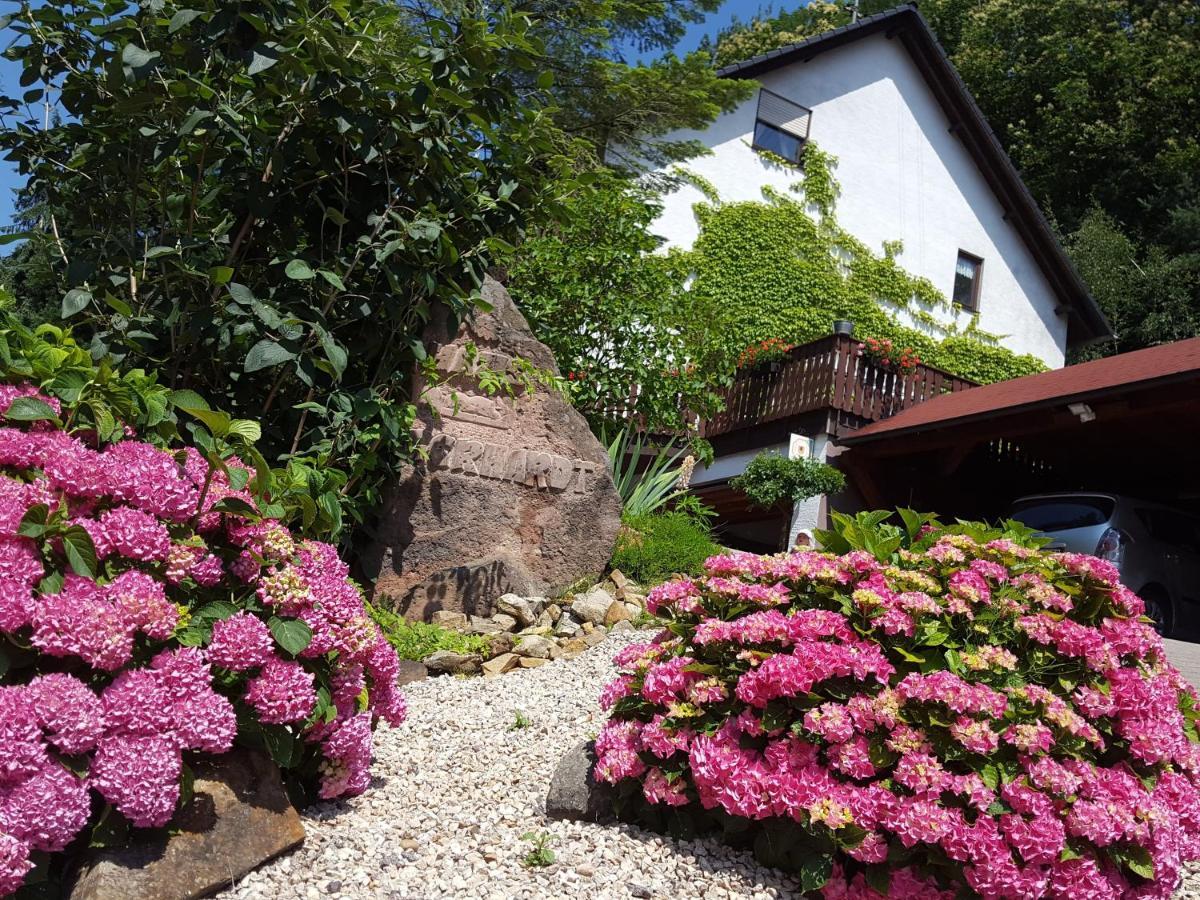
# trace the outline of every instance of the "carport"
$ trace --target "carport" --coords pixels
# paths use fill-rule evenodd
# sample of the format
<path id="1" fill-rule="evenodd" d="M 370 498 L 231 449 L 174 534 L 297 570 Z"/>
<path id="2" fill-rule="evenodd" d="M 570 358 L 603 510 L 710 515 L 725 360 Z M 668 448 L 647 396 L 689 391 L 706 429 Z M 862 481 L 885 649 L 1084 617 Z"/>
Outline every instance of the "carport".
<path id="1" fill-rule="evenodd" d="M 836 438 L 840 449 L 835 459 L 869 508 L 906 507 L 939 512 L 944 517 L 997 519 L 1017 496 L 1045 491 L 1088 490 L 1116 492 L 1200 510 L 1200 337 L 943 395 Z"/>

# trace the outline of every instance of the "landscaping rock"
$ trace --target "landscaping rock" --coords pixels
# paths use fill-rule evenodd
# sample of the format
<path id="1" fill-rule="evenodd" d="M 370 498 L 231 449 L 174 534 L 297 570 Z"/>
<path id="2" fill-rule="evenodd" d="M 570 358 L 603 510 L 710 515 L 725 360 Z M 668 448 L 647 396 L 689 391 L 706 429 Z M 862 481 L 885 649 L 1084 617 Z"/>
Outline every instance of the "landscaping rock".
<path id="1" fill-rule="evenodd" d="M 425 665 L 419 661 L 400 659 L 397 679 L 398 685 L 403 685 L 416 682 L 421 681 L 427 678 L 429 673 Z"/>
<path id="2" fill-rule="evenodd" d="M 536 622 L 540 610 L 529 600 L 514 594 L 505 594 L 496 601 L 496 607 L 500 613 L 506 614 L 514 619 L 522 627 L 529 627 Z"/>
<path id="3" fill-rule="evenodd" d="M 592 773 L 596 760 L 592 742 L 585 742 L 578 745 L 566 754 L 558 765 L 551 780 L 545 803 L 545 813 L 549 818 L 577 820 L 600 823 L 614 821 L 613 806 L 615 794 L 611 786 L 595 780 Z"/>
<path id="4" fill-rule="evenodd" d="M 519 663 L 520 667 L 528 669 L 544 665 L 550 662 L 551 660 L 547 658 L 531 657 L 521 657 Z"/>
<path id="5" fill-rule="evenodd" d="M 475 635 L 488 635 L 501 633 L 506 630 L 492 618 L 477 616 L 470 616 L 467 633 Z"/>
<path id="6" fill-rule="evenodd" d="M 495 657 L 512 651 L 517 642 L 517 638 L 510 633 L 502 632 L 489 637 L 489 656 Z"/>
<path id="7" fill-rule="evenodd" d="M 542 610 L 534 624 L 535 627 L 552 630 L 556 622 L 547 610 Z"/>
<path id="8" fill-rule="evenodd" d="M 623 602 L 619 600 L 614 600 L 607 612 L 604 619 L 604 624 L 610 627 L 618 622 L 631 620 L 633 616 Z"/>
<path id="9" fill-rule="evenodd" d="M 616 623 L 611 629 L 610 632 L 614 634 L 628 632 L 634 630 L 633 622 L 629 620 L 625 620 Z"/>
<path id="10" fill-rule="evenodd" d="M 562 607 L 556 603 L 551 603 L 546 606 L 545 613 L 549 615 L 553 622 L 557 623 L 561 617 L 563 613 Z"/>
<path id="11" fill-rule="evenodd" d="M 557 645 L 549 639 L 540 635 L 525 635 L 516 645 L 514 652 L 525 657 L 549 659 L 553 650 L 557 650 Z"/>
<path id="12" fill-rule="evenodd" d="M 563 612 L 555 625 L 553 633 L 558 637 L 565 637 L 570 638 L 580 633 L 581 629 L 580 623 L 568 612 Z"/>
<path id="13" fill-rule="evenodd" d="M 446 610 L 438 610 L 432 614 L 430 620 L 432 624 L 458 631 L 466 631 L 468 627 L 469 623 L 468 617 L 463 613 Z"/>
<path id="14" fill-rule="evenodd" d="M 609 473 L 607 454 L 582 417 L 557 390 L 541 385 L 512 397 L 501 391 L 491 395 L 479 388 L 479 367 L 507 373 L 517 358 L 558 375 L 552 353 L 535 338 L 503 286 L 488 277 L 481 292 L 491 311 L 480 312 L 452 333 L 448 308 L 436 307 L 423 340 L 432 350 L 442 383 L 432 387 L 418 368 L 414 372 L 413 395 L 427 397 L 414 426 L 414 436 L 427 453 L 406 469 L 388 492 L 375 542 L 364 554 L 365 573 L 375 582 L 375 598 L 413 619 L 427 619 L 438 609 L 481 615 L 492 614 L 494 599 L 509 592 L 521 595 L 557 594 L 582 577 L 598 577 L 610 557 L 620 523 L 620 501 Z M 479 349 L 477 359 L 467 352 L 468 343 Z"/>
<path id="15" fill-rule="evenodd" d="M 475 654 L 464 654 L 446 650 L 441 650 L 435 652 L 423 660 L 424 666 L 433 674 L 472 674 L 478 671 L 482 660 L 480 656 Z"/>
<path id="16" fill-rule="evenodd" d="M 608 591 L 598 586 L 585 593 L 578 594 L 571 606 L 571 611 L 574 616 L 582 621 L 597 624 L 602 624 L 614 599 Z"/>
<path id="17" fill-rule="evenodd" d="M 501 674 L 514 668 L 518 665 L 520 658 L 516 654 L 509 652 L 497 656 L 492 659 L 487 661 L 482 664 L 482 670 L 485 676 L 493 676 Z"/>
<path id="18" fill-rule="evenodd" d="M 602 626 L 598 626 L 591 631 L 584 635 L 582 639 L 588 647 L 593 647 L 603 642 L 607 636 L 607 630 Z"/>
<path id="19" fill-rule="evenodd" d="M 509 632 L 516 631 L 520 624 L 518 619 L 509 614 L 501 612 L 493 615 L 490 621 L 496 625 L 500 631 Z"/>
<path id="20" fill-rule="evenodd" d="M 622 590 L 632 583 L 619 569 L 613 569 L 609 577 L 618 591 Z"/>
<path id="21" fill-rule="evenodd" d="M 173 834 L 146 839 L 140 832 L 129 847 L 89 850 L 70 895 L 70 900 L 188 900 L 201 897 L 237 881 L 250 870 L 302 843 L 305 833 L 299 815 L 289 802 L 277 766 L 264 754 L 240 749 L 224 755 L 200 758 L 195 764 L 194 797 L 172 820 Z"/>

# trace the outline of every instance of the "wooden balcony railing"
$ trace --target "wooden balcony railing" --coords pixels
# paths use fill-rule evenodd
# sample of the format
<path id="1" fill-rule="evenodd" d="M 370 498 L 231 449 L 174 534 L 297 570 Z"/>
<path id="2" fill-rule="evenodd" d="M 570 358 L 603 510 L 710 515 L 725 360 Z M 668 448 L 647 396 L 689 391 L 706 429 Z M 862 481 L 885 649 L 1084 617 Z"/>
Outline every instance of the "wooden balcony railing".
<path id="1" fill-rule="evenodd" d="M 707 438 L 822 409 L 835 411 L 838 423 L 852 427 L 885 418 L 939 395 L 971 388 L 975 383 L 931 366 L 919 365 L 914 372 L 903 375 L 875 364 L 858 353 L 859 340 L 843 335 L 832 335 L 795 348 L 776 367 L 740 372 L 726 395 L 725 409 L 702 424 L 702 432 Z"/>

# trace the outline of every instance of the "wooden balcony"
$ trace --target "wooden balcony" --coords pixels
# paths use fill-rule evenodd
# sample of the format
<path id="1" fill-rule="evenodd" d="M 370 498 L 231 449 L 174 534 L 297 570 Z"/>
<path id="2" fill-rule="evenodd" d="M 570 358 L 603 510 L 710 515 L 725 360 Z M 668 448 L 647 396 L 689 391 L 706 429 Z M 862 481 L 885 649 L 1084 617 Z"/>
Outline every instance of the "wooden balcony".
<path id="1" fill-rule="evenodd" d="M 890 416 L 941 394 L 962 391 L 977 384 L 931 366 L 921 365 L 907 375 L 879 366 L 857 352 L 860 341 L 846 335 L 832 335 L 793 349 L 786 360 L 767 368 L 739 372 L 726 394 L 725 409 L 701 425 L 704 437 L 710 438 L 819 410 L 831 411 L 834 432 L 843 432 Z"/>

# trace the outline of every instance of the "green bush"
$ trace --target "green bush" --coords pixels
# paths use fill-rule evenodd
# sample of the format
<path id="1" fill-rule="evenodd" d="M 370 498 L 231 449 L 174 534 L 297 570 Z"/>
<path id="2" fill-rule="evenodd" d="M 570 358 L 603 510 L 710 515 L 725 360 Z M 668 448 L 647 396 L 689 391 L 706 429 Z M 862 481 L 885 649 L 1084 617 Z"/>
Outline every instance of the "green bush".
<path id="1" fill-rule="evenodd" d="M 438 651 L 445 650 L 466 654 L 477 653 L 486 655 L 490 642 L 485 636 L 465 634 L 430 623 L 408 621 L 392 610 L 368 604 L 368 611 L 371 617 L 380 627 L 388 641 L 401 659 L 421 660 Z"/>
<path id="2" fill-rule="evenodd" d="M 705 525 L 683 512 L 673 511 L 665 513 L 629 517 L 619 535 L 612 562 L 614 566 L 640 583 L 646 585 L 658 583 L 674 574 L 699 574 L 707 557 L 720 553 L 720 548 L 712 539 L 711 533 Z"/>
<path id="3" fill-rule="evenodd" d="M 772 452 L 764 452 L 755 457 L 742 473 L 730 481 L 730 486 L 746 495 L 752 505 L 766 509 L 772 508 L 783 502 L 793 503 L 824 494 L 837 493 L 845 488 L 845 477 L 840 471 L 825 463 L 811 459 L 789 459 Z"/>

